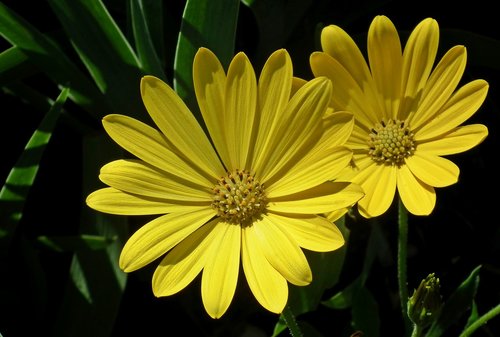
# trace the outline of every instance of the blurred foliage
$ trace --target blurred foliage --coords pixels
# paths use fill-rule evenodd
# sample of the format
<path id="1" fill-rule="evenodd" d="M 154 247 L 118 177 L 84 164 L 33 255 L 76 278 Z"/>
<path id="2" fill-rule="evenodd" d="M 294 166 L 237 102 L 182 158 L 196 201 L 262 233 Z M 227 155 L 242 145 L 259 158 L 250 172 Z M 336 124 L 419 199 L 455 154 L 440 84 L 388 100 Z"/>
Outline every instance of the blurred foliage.
<path id="1" fill-rule="evenodd" d="M 143 0 L 54 0 L 40 1 L 15 0 L 0 2 L 0 81 L 2 106 L 1 129 L 2 157 L 0 175 L 5 178 L 0 193 L 0 333 L 4 336 L 145 336 L 168 335 L 175 331 L 202 336 L 269 336 L 286 335 L 284 322 L 259 306 L 242 281 L 228 313 L 219 320 L 210 320 L 203 310 L 196 281 L 176 296 L 158 299 L 152 295 L 150 281 L 152 266 L 126 276 L 117 266 L 120 250 L 128 236 L 144 221 L 100 214 L 86 208 L 84 201 L 89 192 L 100 186 L 97 173 L 103 164 L 123 155 L 104 133 L 99 120 L 108 113 L 122 113 L 147 122 L 148 117 L 140 100 L 139 79 L 146 74 L 158 76 L 174 87 L 196 115 L 191 76 L 192 59 L 198 47 L 210 47 L 225 66 L 237 51 L 245 51 L 258 71 L 272 51 L 286 47 L 293 58 L 295 75 L 309 79 L 309 53 L 319 49 L 319 30 L 330 23 L 340 25 L 364 47 L 368 27 L 375 14 L 387 14 L 401 30 L 402 38 L 424 17 L 436 18 L 441 27 L 441 50 L 463 43 L 468 49 L 468 65 L 464 80 L 483 78 L 490 83 L 490 92 L 481 112 L 472 118 L 489 127 L 490 134 L 482 146 L 454 159 L 461 169 L 461 182 L 438 193 L 438 205 L 431 217 L 410 219 L 408 273 L 409 288 L 415 287 L 432 271 L 440 278 L 444 302 L 443 313 L 429 331 L 429 336 L 457 336 L 465 326 L 500 301 L 500 228 L 493 211 L 497 206 L 496 190 L 499 190 L 495 155 L 498 151 L 498 103 L 500 71 L 500 28 L 493 3 L 480 0 L 461 8 L 456 2 L 437 4 L 428 0 L 410 4 L 394 1 L 260 0 L 197 0 L 181 1 Z M 339 251 L 326 254 L 306 253 L 317 278 L 308 288 L 291 287 L 290 304 L 306 336 L 349 336 L 360 330 L 368 337 L 386 336 L 403 329 L 398 306 L 395 259 L 397 226 L 392 209 L 384 222 L 363 222 L 349 215 L 341 226 L 349 243 Z M 479 329 L 474 336 L 500 336 L 498 318 Z"/>

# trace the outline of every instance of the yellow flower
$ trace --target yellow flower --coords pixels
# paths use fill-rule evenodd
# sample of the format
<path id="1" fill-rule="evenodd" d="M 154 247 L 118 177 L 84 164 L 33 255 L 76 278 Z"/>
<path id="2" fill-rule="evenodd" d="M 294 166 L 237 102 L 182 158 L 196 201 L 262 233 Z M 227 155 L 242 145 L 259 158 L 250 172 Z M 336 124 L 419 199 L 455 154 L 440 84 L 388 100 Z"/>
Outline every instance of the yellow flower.
<path id="1" fill-rule="evenodd" d="M 293 74 L 291 60 L 286 50 L 279 50 L 272 54 L 264 66 L 258 82 L 254 71 L 246 55 L 240 52 L 234 57 L 226 74 L 218 59 L 210 50 L 201 47 L 194 58 L 193 75 L 196 96 L 210 139 L 183 102 L 169 86 L 155 77 L 147 76 L 142 79 L 140 88 L 143 101 L 158 130 L 129 117 L 115 114 L 103 118 L 104 129 L 116 143 L 139 159 L 116 160 L 102 167 L 99 177 L 108 187 L 95 191 L 87 197 L 87 204 L 98 211 L 122 215 L 160 215 L 133 233 L 123 248 L 118 265 L 126 272 L 132 272 L 162 257 L 153 276 L 152 286 L 155 296 L 169 296 L 182 290 L 201 273 L 201 293 L 204 306 L 210 317 L 219 318 L 226 312 L 232 300 L 237 283 L 240 261 L 249 287 L 260 304 L 271 312 L 280 313 L 286 304 L 288 296 L 288 282 L 300 286 L 308 285 L 312 279 L 310 267 L 301 248 L 320 252 L 336 250 L 345 243 L 337 226 L 318 214 L 342 209 L 356 203 L 364 194 L 358 185 L 341 182 L 329 182 L 352 160 L 352 151 L 343 145 L 351 134 L 354 123 L 352 114 L 345 113 L 329 118 L 323 117 L 331 96 L 331 84 L 327 78 L 313 79 L 291 96 Z"/>
<path id="2" fill-rule="evenodd" d="M 385 16 L 376 16 L 370 26 L 367 41 L 368 65 L 352 38 L 338 26 L 332 25 L 325 27 L 321 34 L 322 52 L 313 52 L 310 57 L 310 64 L 315 77 L 326 76 L 332 80 L 333 88 L 331 107 L 335 110 L 351 111 L 355 117 L 355 127 L 347 145 L 354 151 L 353 162 L 338 178 L 360 184 L 367 194 L 358 203 L 358 209 L 364 217 L 374 217 L 383 214 L 391 205 L 397 190 L 401 199 L 408 211 L 415 215 L 429 215 L 434 208 L 436 201 L 436 189 L 457 183 L 460 169 L 451 161 L 442 157 L 466 151 L 481 143 L 488 134 L 487 128 L 480 124 L 460 126 L 478 110 L 487 95 L 488 83 L 483 80 L 474 80 L 457 89 L 466 65 L 466 48 L 460 45 L 450 48 L 434 68 L 439 40 L 439 26 L 434 19 L 428 18 L 421 21 L 411 33 L 403 51 L 397 30 L 391 21 Z"/>

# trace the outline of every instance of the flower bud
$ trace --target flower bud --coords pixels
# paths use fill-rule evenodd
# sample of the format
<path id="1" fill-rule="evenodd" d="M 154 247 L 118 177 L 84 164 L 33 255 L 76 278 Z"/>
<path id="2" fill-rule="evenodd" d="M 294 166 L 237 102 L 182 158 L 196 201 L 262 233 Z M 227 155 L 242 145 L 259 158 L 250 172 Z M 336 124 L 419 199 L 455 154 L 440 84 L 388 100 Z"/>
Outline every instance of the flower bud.
<path id="1" fill-rule="evenodd" d="M 431 273 L 423 280 L 410 298 L 407 305 L 408 315 L 411 321 L 422 329 L 428 327 L 436 318 L 439 314 L 442 306 L 442 298 L 440 292 L 440 284 L 439 279 L 435 277 L 434 273 Z"/>

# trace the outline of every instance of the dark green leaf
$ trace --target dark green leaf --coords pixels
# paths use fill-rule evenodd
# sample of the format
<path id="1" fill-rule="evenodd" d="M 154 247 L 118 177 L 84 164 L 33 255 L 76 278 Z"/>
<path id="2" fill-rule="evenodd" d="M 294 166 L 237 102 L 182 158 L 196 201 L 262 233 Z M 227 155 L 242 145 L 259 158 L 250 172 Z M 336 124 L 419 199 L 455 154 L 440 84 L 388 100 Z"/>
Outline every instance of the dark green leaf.
<path id="1" fill-rule="evenodd" d="M 441 313 L 437 320 L 432 324 L 426 336 L 429 337 L 439 337 L 445 332 L 447 328 L 458 321 L 466 311 L 470 309 L 473 303 L 479 283 L 479 273 L 481 266 L 477 266 L 470 274 L 444 303 Z"/>
<path id="2" fill-rule="evenodd" d="M 0 34 L 14 46 L 18 48 L 28 57 L 30 61 L 42 70 L 55 82 L 63 86 L 67 86 L 71 89 L 68 97 L 86 110 L 97 116 L 105 110 L 107 105 L 97 88 L 78 68 L 64 53 L 61 49 L 55 42 L 45 35 L 41 33 L 29 23 L 8 8 L 5 4 L 0 3 Z"/>
<path id="3" fill-rule="evenodd" d="M 140 96 L 139 84 L 142 73 L 140 68 L 139 61 L 125 37 L 110 15 L 102 2 L 98 0 L 50 0 L 49 3 L 63 26 L 75 49 L 102 93 L 106 96 L 114 111 L 100 111 L 105 114 L 112 112 L 124 114 L 142 119 L 146 115 Z"/>
<path id="4" fill-rule="evenodd" d="M 41 122 L 38 128 L 33 134 L 16 164 L 12 169 L 9 174 L 4 185 L 0 191 L 0 222 L 3 226 L 0 238 L 0 246 L 2 250 L 0 258 L 6 249 L 17 224 L 22 217 L 24 205 L 27 197 L 35 179 L 39 168 L 39 164 L 45 149 L 50 140 L 54 128 L 59 118 L 62 107 L 68 96 L 69 92 L 69 88 L 64 88 L 61 92 L 53 105 Z"/>
<path id="5" fill-rule="evenodd" d="M 357 279 L 342 290 L 337 293 L 329 299 L 322 302 L 321 303 L 327 307 L 334 309 L 346 309 L 353 306 L 353 299 L 355 295 L 362 286 L 361 278 L 357 278 Z"/>
<path id="6" fill-rule="evenodd" d="M 352 316 L 353 326 L 355 330 L 363 331 L 364 335 L 372 337 L 378 337 L 380 332 L 380 318 L 378 312 L 378 304 L 373 296 L 365 287 L 361 287 L 354 295 L 352 307 Z"/>
<path id="7" fill-rule="evenodd" d="M 313 280 L 310 285 L 303 287 L 298 287 L 290 284 L 289 298 L 288 302 L 294 314 L 297 315 L 315 310 L 320 302 L 325 290 L 334 286 L 338 281 L 344 262 L 347 246 L 345 245 L 335 251 L 322 253 L 305 251 L 306 256 L 311 267 L 313 276 Z M 349 236 L 349 231 L 344 225 L 344 218 L 342 218 L 335 223 L 341 230 L 347 243 Z"/>
<path id="8" fill-rule="evenodd" d="M 240 0 L 213 0 L 209 1 L 203 0 L 188 0 L 185 7 L 182 20 L 181 29 L 177 46 L 174 67 L 174 88 L 195 115 L 200 120 L 199 112 L 194 94 L 192 75 L 192 68 L 194 56 L 200 47 L 206 47 L 216 54 L 223 66 L 227 67 L 234 53 L 235 39 Z"/>
<path id="9" fill-rule="evenodd" d="M 135 45 L 141 65 L 142 70 L 146 73 L 160 78 L 166 82 L 167 80 L 150 33 L 149 21 L 147 21 L 144 6 L 144 0 L 130 0 L 130 6 L 132 25 L 134 36 Z M 161 1 L 159 5 L 161 11 Z"/>
<path id="10" fill-rule="evenodd" d="M 103 236 L 95 235 L 89 235 L 83 234 L 78 236 L 40 236 L 37 238 L 38 242 L 51 249 L 58 252 L 86 250 L 98 250 L 106 248 L 111 243 L 117 239 Z"/>
<path id="11" fill-rule="evenodd" d="M 74 254 L 70 269 L 70 275 L 60 309 L 55 319 L 51 336 L 58 337 L 70 336 L 75 337 L 106 337 L 110 336 L 120 305 L 127 278 L 126 274 L 120 270 L 118 263 L 120 252 L 128 235 L 127 218 L 99 213 L 82 204 L 82 224 L 79 231 L 85 230 L 84 234 L 102 237 L 110 243 L 104 248 L 96 250 L 86 249 L 79 250 Z M 83 159 L 83 200 L 90 193 L 96 189 L 102 187 L 97 178 L 100 167 L 108 162 L 110 158 L 122 155 L 121 150 L 111 141 L 107 135 L 84 136 L 83 147 L 84 152 Z"/>
<path id="12" fill-rule="evenodd" d="M 22 79 L 39 71 L 29 60 L 25 53 L 24 53 L 17 47 L 12 47 L 0 53 L 0 87 L 8 83 Z"/>

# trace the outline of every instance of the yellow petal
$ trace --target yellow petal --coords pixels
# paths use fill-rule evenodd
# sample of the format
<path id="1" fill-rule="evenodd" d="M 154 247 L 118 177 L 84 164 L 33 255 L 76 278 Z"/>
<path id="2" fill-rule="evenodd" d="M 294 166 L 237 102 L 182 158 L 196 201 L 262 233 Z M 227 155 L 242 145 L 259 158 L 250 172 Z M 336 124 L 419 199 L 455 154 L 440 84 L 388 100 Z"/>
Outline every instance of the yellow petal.
<path id="1" fill-rule="evenodd" d="M 119 262 L 120 268 L 126 272 L 131 272 L 143 267 L 164 254 L 204 224 L 214 216 L 214 212 L 211 208 L 207 208 L 192 212 L 173 213 L 162 216 L 151 221 L 137 230 L 128 240 L 124 246 L 121 253 Z"/>
<path id="2" fill-rule="evenodd" d="M 418 151 L 413 155 L 405 160 L 407 166 L 414 175 L 425 184 L 435 187 L 443 187 L 451 185 L 458 181 L 459 171 L 459 167 L 449 160 L 438 156 L 429 154 L 425 152 Z"/>
<path id="3" fill-rule="evenodd" d="M 212 202 L 212 194 L 209 188 L 197 185 L 190 181 L 184 180 L 169 173 L 158 169 L 139 160 L 117 160 L 107 164 L 101 168 L 99 178 L 106 184 L 112 187 L 125 192 L 155 198 L 187 201 L 204 202 Z"/>
<path id="4" fill-rule="evenodd" d="M 211 176 L 204 171 L 198 170 L 191 164 L 180 158 L 178 154 L 174 152 L 162 133 L 155 129 L 135 119 L 122 115 L 111 114 L 103 117 L 103 125 L 106 131 L 115 142 L 132 154 L 150 164 L 163 170 L 171 173 L 181 178 L 192 181 L 200 185 L 207 186 L 211 186 L 213 182 L 219 176 Z"/>
<path id="5" fill-rule="evenodd" d="M 224 125 L 230 162 L 227 165 L 230 171 L 247 167 L 247 161 L 252 143 L 252 132 L 254 125 L 257 101 L 257 84 L 254 70 L 250 62 L 245 54 L 240 51 L 233 59 L 228 70 L 225 95 L 225 108 L 226 112 Z"/>
<path id="6" fill-rule="evenodd" d="M 203 303 L 208 314 L 213 318 L 219 318 L 225 313 L 231 302 L 235 292 L 238 278 L 241 244 L 241 226 L 220 222 L 217 227 L 221 227 L 215 234 L 210 248 L 209 257 L 206 261 L 202 276 L 201 290 Z"/>
<path id="7" fill-rule="evenodd" d="M 409 118 L 410 126 L 417 131 L 421 126 L 425 126 L 439 111 L 455 90 L 464 72 L 466 64 L 466 51 L 464 46 L 455 46 L 447 52 L 432 73 L 425 87 L 417 111 Z"/>
<path id="8" fill-rule="evenodd" d="M 439 138 L 421 143 L 418 144 L 418 150 L 429 154 L 440 155 L 448 155 L 460 153 L 468 150 L 478 145 L 487 137 L 488 133 L 487 127 L 481 124 L 473 124 L 459 127 L 443 135 Z"/>
<path id="9" fill-rule="evenodd" d="M 321 138 L 314 148 L 319 149 L 325 147 L 333 147 L 341 145 L 344 145 L 351 136 L 355 123 L 353 114 L 349 112 L 343 112 L 339 111 L 331 114 L 327 116 L 323 119 L 323 124 L 324 132 Z"/>
<path id="10" fill-rule="evenodd" d="M 407 210 L 414 215 L 429 215 L 435 207 L 436 200 L 436 196 L 434 188 L 416 179 L 412 172 L 406 166 L 402 166 L 397 173 L 397 187 L 402 201 Z"/>
<path id="11" fill-rule="evenodd" d="M 465 85 L 458 90 L 432 119 L 415 131 L 415 141 L 421 141 L 442 135 L 458 126 L 471 117 L 479 108 L 486 98 L 489 86 L 487 82 L 483 80 L 475 80 Z"/>
<path id="12" fill-rule="evenodd" d="M 213 176 L 219 176 L 224 175 L 225 171 L 210 142 L 195 118 L 174 90 L 158 78 L 151 76 L 144 76 L 141 81 L 141 95 L 145 106 L 151 117 L 163 133 L 178 151 L 178 152 L 191 160 L 199 167 L 206 172 Z"/>
<path id="13" fill-rule="evenodd" d="M 428 18 L 420 22 L 411 33 L 403 52 L 403 65 L 402 84 L 403 100 L 399 109 L 400 113 L 397 117 L 401 120 L 405 120 L 410 112 L 418 105 L 418 100 L 431 72 L 435 59 L 439 42 L 439 28 L 436 20 Z"/>
<path id="14" fill-rule="evenodd" d="M 215 219 L 202 226 L 196 231 L 183 240 L 165 256 L 155 271 L 152 281 L 153 291 L 156 297 L 165 296 L 170 296 L 185 288 L 201 271 L 204 266 L 214 238 L 214 229 L 220 220 Z"/>
<path id="15" fill-rule="evenodd" d="M 206 48 L 200 48 L 196 54 L 193 63 L 193 80 L 195 92 L 199 107 L 211 138 L 219 155 L 224 163 L 229 163 L 229 157 L 225 135 L 225 120 L 226 112 L 224 98 L 224 94 L 226 83 L 226 77 L 224 69 L 214 53 Z"/>
<path id="16" fill-rule="evenodd" d="M 298 244 L 301 247 L 312 251 L 325 252 L 335 250 L 343 246 L 345 242 L 342 234 L 335 224 L 334 224 L 325 218 L 317 215 L 308 215 L 288 214 L 284 215 L 272 213 L 268 213 L 268 217 L 273 223 L 280 227 L 281 230 L 290 234 Z"/>
<path id="17" fill-rule="evenodd" d="M 384 114 L 379 117 L 387 119 L 394 118 L 398 110 L 401 92 L 402 52 L 401 44 L 398 33 L 393 23 L 385 16 L 379 15 L 375 17 L 370 26 L 368 34 L 368 54 L 371 72 L 376 86 L 383 109 Z"/>
<path id="18" fill-rule="evenodd" d="M 306 258 L 303 252 L 295 241 L 288 233 L 284 232 L 274 223 L 270 217 L 264 216 L 261 220 L 253 223 L 252 227 L 254 227 L 255 235 L 259 238 L 262 250 L 266 258 L 275 269 L 292 284 L 300 286 L 308 285 L 312 280 L 312 273 Z"/>
<path id="19" fill-rule="evenodd" d="M 320 123 L 326 109 L 331 96 L 331 86 L 330 81 L 325 78 L 318 78 L 312 80 L 305 85 L 293 96 L 279 120 L 267 153 L 262 154 L 265 159 L 260 172 L 258 172 L 262 182 L 266 183 L 270 186 L 269 180 L 273 179 L 273 176 L 286 166 L 293 166 L 305 153 L 298 152 L 310 146 L 312 141 L 317 141 L 321 136 L 322 132 Z"/>
<path id="20" fill-rule="evenodd" d="M 270 198 L 267 208 L 269 211 L 276 212 L 304 214 L 314 214 L 325 213 L 342 208 L 349 207 L 356 203 L 364 194 L 360 186 L 354 184 L 342 182 L 326 182 L 313 188 L 293 194 L 277 198 Z"/>
<path id="21" fill-rule="evenodd" d="M 394 199 L 396 188 L 396 167 L 381 165 L 375 165 L 372 161 L 372 165 L 370 165 L 359 173 L 354 180 L 361 185 L 366 194 L 358 203 L 358 211 L 365 217 L 376 217 L 381 215 L 386 212 L 391 205 Z"/>
<path id="22" fill-rule="evenodd" d="M 258 90 L 259 127 L 255 131 L 259 133 L 255 140 L 254 153 L 253 168 L 256 172 L 260 172 L 262 167 L 265 163 L 265 156 L 272 149 L 271 144 L 274 138 L 275 130 L 279 124 L 281 116 L 289 100 L 291 94 L 292 78 L 292 63 L 289 55 L 284 49 L 280 49 L 272 54 L 266 62 L 259 77 Z"/>
<path id="23" fill-rule="evenodd" d="M 338 146 L 318 153 L 310 152 L 295 166 L 276 182 L 266 188 L 266 192 L 269 198 L 274 198 L 310 189 L 326 181 L 335 179 L 339 172 L 345 168 L 350 163 L 352 156 L 352 151 L 346 147 Z"/>
<path id="24" fill-rule="evenodd" d="M 365 94 L 356 82 L 352 76 L 338 61 L 327 54 L 322 52 L 313 52 L 310 57 L 310 64 L 313 74 L 317 77 L 324 76 L 328 78 L 332 81 L 333 91 L 335 93 L 331 98 L 334 109 L 352 112 L 360 123 L 370 128 L 379 121 L 379 115 L 376 111 L 376 104 L 370 100 L 366 98 Z"/>
<path id="25" fill-rule="evenodd" d="M 352 38 L 340 27 L 334 25 L 330 25 L 323 28 L 321 34 L 321 42 L 322 50 L 336 60 L 349 72 L 360 88 L 365 92 L 373 90 L 373 85 L 371 75 L 366 62 L 361 52 Z M 332 82 L 336 79 L 332 78 Z"/>
<path id="26" fill-rule="evenodd" d="M 191 211 L 208 208 L 210 204 L 206 202 L 195 202 L 171 200 L 141 196 L 125 193 L 113 188 L 104 188 L 93 192 L 87 197 L 86 202 L 88 206 L 98 211 L 111 214 L 122 215 L 149 215 Z"/>
<path id="27" fill-rule="evenodd" d="M 250 289 L 257 300 L 264 308 L 274 313 L 281 313 L 287 302 L 288 296 L 288 287 L 286 279 L 272 266 L 266 258 L 262 249 L 260 240 L 253 226 L 247 226 L 242 229 L 242 264 L 246 279 Z"/>

